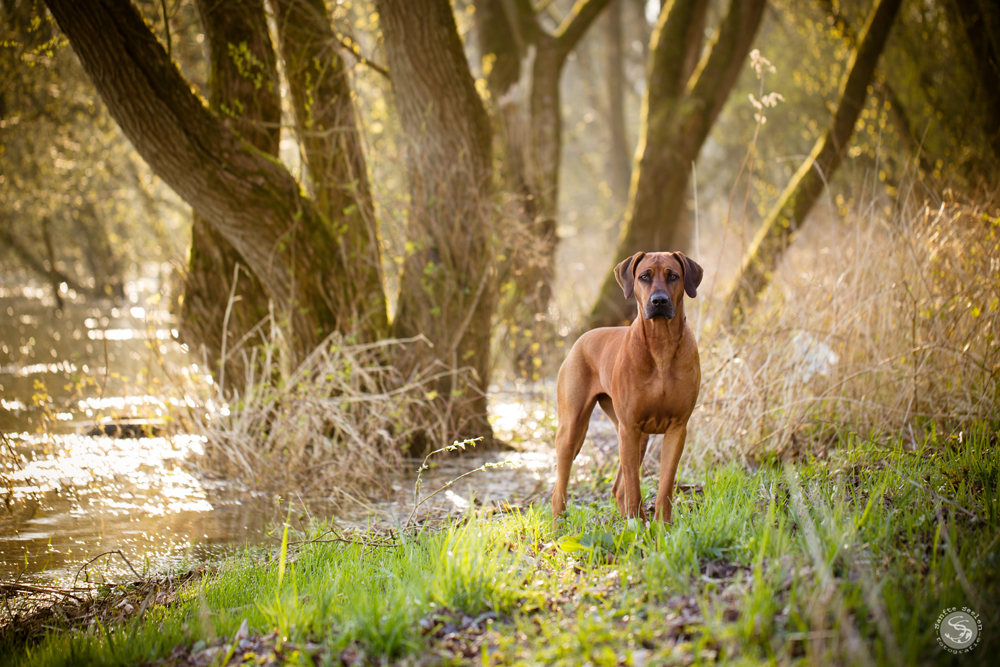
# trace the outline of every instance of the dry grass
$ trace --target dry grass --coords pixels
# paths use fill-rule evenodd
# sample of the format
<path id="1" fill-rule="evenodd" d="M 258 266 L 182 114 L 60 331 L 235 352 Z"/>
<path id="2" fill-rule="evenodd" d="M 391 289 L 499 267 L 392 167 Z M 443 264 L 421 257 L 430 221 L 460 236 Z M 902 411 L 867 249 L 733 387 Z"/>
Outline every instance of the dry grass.
<path id="1" fill-rule="evenodd" d="M 938 428 L 959 430 L 974 420 L 997 419 L 1000 348 L 997 340 L 1000 255 L 1000 220 L 983 206 L 956 203 L 896 205 L 895 211 L 870 209 L 851 218 L 825 224 L 816 220 L 786 257 L 756 312 L 737 331 L 707 327 L 701 338 L 703 376 L 701 403 L 690 424 L 692 451 L 697 459 L 717 459 L 823 449 L 845 433 L 879 433 L 915 440 L 931 422 Z"/>
<path id="2" fill-rule="evenodd" d="M 397 368 L 386 362 L 396 347 L 426 345 L 424 338 L 388 339 L 369 344 L 348 344 L 340 333 L 331 335 L 296 368 L 288 369 L 280 329 L 272 326 L 268 344 L 250 350 L 244 394 L 220 396 L 219 386 L 191 376 L 173 387 L 186 398 L 177 416 L 179 430 L 202 435 L 206 439 L 205 454 L 197 463 L 207 473 L 239 479 L 251 487 L 310 497 L 323 496 L 335 501 L 358 500 L 378 490 L 386 494 L 392 471 L 397 470 L 411 436 L 416 432 L 444 441 L 450 417 L 439 409 L 433 389 L 444 376 L 473 387 L 471 375 L 439 365 L 403 376 Z"/>

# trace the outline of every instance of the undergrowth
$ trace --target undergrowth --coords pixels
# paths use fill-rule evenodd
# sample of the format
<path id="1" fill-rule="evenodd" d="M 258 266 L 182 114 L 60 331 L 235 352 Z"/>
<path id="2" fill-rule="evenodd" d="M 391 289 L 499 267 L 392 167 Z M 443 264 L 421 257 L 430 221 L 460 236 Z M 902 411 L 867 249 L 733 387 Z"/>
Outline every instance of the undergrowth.
<path id="1" fill-rule="evenodd" d="M 877 199 L 852 215 L 815 221 L 800 233 L 807 240 L 790 249 L 754 312 L 736 327 L 709 325 L 700 330 L 701 315 L 692 315 L 693 326 L 701 331 L 702 387 L 698 405 L 689 425 L 689 450 L 702 463 L 725 461 L 735 456 L 761 458 L 776 454 L 823 452 L 844 432 L 877 432 L 913 442 L 928 424 L 956 432 L 979 420 L 995 418 L 1000 397 L 1000 223 L 991 200 L 977 204 L 945 202 L 933 206 L 917 196 L 900 196 L 892 207 L 882 207 Z M 727 304 L 708 293 L 705 320 L 724 321 Z"/>
<path id="2" fill-rule="evenodd" d="M 429 344 L 424 337 L 382 340 L 366 344 L 352 343 L 342 334 L 331 335 L 294 368 L 289 366 L 287 345 L 279 327 L 272 325 L 265 344 L 244 352 L 246 375 L 241 390 L 223 391 L 218 384 L 197 375 L 176 375 L 169 389 L 179 396 L 173 415 L 176 430 L 205 438 L 205 454 L 195 462 L 207 474 L 239 479 L 249 487 L 325 497 L 335 501 L 353 501 L 373 495 L 384 495 L 414 433 L 430 434 L 432 441 L 446 441 L 446 420 L 433 388 L 446 376 L 458 384 L 469 383 L 468 371 L 447 369 L 442 365 L 413 371 L 407 376 L 386 360 L 394 351 Z"/>
<path id="3" fill-rule="evenodd" d="M 548 504 L 481 510 L 440 528 L 406 532 L 346 534 L 321 523 L 304 535 L 287 535 L 281 551 L 249 551 L 220 565 L 160 604 L 135 597 L 117 622 L 61 625 L 56 618 L 42 634 L 0 648 L 14 665 L 266 663 L 269 659 L 288 664 L 565 664 L 624 665 L 736 663 L 811 664 L 986 664 L 1000 646 L 1000 601 L 997 597 L 1000 556 L 1000 468 L 997 455 L 997 424 L 980 423 L 971 431 L 948 437 L 928 429 L 916 447 L 899 440 L 892 445 L 851 435 L 830 457 L 807 457 L 795 463 L 773 459 L 755 470 L 732 461 L 680 486 L 671 527 L 622 520 L 607 496 L 609 478 L 576 489 L 563 523 L 553 528 Z M 978 645 L 968 654 L 953 656 L 938 645 L 935 619 L 948 607 L 969 607 L 982 622 Z M 647 477 L 643 488 L 648 497 L 658 481 Z"/>

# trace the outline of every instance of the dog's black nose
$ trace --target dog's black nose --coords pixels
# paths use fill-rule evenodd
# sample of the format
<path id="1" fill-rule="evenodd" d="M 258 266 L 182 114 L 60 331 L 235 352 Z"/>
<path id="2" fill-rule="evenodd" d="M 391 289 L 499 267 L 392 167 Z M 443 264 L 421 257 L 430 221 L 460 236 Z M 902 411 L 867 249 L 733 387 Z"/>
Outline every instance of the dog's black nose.
<path id="1" fill-rule="evenodd" d="M 668 295 L 663 293 L 652 295 L 650 299 L 650 304 L 655 308 L 664 307 L 670 305 L 670 300 Z"/>

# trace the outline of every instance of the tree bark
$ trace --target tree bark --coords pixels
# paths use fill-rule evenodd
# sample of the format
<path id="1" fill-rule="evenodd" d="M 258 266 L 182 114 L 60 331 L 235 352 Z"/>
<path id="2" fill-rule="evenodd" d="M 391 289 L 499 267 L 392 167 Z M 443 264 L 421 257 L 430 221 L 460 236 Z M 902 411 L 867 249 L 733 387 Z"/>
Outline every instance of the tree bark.
<path id="1" fill-rule="evenodd" d="M 209 59 L 209 106 L 221 117 L 226 119 L 233 131 L 262 152 L 276 157 L 279 151 L 281 111 L 278 75 L 262 0 L 197 0 L 196 4 L 204 31 Z M 196 352 L 201 352 L 209 367 L 226 380 L 229 387 L 242 391 L 246 375 L 243 357 L 236 345 L 256 324 L 268 315 L 268 295 L 263 286 L 249 269 L 247 263 L 219 231 L 197 212 L 193 210 L 191 244 L 180 306 L 180 339 Z M 229 305 L 230 294 L 239 297 Z M 245 270 L 236 273 L 237 263 Z M 219 373 L 224 362 L 226 373 Z M 240 283 L 233 289 L 232 280 Z M 223 349 L 227 358 L 222 360 Z"/>
<path id="2" fill-rule="evenodd" d="M 376 0 L 396 106 L 407 143 L 406 154 L 410 185 L 408 253 L 403 266 L 399 301 L 392 329 L 397 336 L 425 335 L 434 346 L 413 348 L 412 357 L 403 360 L 406 372 L 419 372 L 436 364 L 474 370 L 474 382 L 465 385 L 450 375 L 438 381 L 436 403 L 445 415 L 447 435 L 483 435 L 492 441 L 491 430 L 486 418 L 486 391 L 490 374 L 490 330 L 495 301 L 495 271 L 492 241 L 492 139 L 489 118 L 474 85 L 448 0 Z"/>
<path id="3" fill-rule="evenodd" d="M 686 208 L 691 167 L 736 81 L 762 17 L 766 0 L 733 0 L 710 49 L 692 73 L 691 68 L 692 53 L 700 52 L 707 0 L 675 0 L 661 15 L 652 39 L 649 83 L 643 103 L 643 117 L 636 165 L 621 239 L 615 256 L 624 257 L 640 252 L 687 250 Z M 635 302 L 624 300 L 613 273 L 608 273 L 587 325 L 591 328 L 625 323 L 635 317 Z"/>
<path id="4" fill-rule="evenodd" d="M 292 176 L 280 163 L 243 140 L 227 121 L 216 116 L 196 96 L 129 0 L 47 0 L 47 4 L 114 118 L 150 168 L 214 227 L 240 254 L 272 300 L 280 323 L 287 331 L 293 362 L 311 349 L 330 331 L 349 328 L 360 303 L 366 303 L 370 295 L 359 295 L 346 277 L 350 275 L 342 260 L 337 239 Z"/>
<path id="5" fill-rule="evenodd" d="M 348 74 L 323 0 L 271 0 L 275 10 L 281 51 L 295 112 L 297 134 L 303 148 L 313 197 L 320 214 L 337 226 L 342 264 L 352 270 L 349 278 L 359 296 L 357 312 L 351 314 L 365 339 L 373 339 L 386 334 L 387 316 L 374 210 L 364 154 L 357 125 Z"/>
<path id="6" fill-rule="evenodd" d="M 529 266 L 519 270 L 518 293 L 524 295 L 523 306 L 530 315 L 546 312 L 551 298 L 555 253 L 562 129 L 560 78 L 566 59 L 610 0 L 578 0 L 556 30 L 550 33 L 542 27 L 530 0 L 478 0 L 476 4 L 477 32 L 483 57 L 492 59 L 494 68 L 500 67 L 496 74 L 491 71 L 487 81 L 491 95 L 499 106 L 505 147 L 505 170 L 510 190 L 520 196 L 522 203 L 522 216 L 531 229 L 538 258 Z M 518 62 L 518 76 L 513 76 L 513 62 Z"/>
<path id="7" fill-rule="evenodd" d="M 763 223 L 742 262 L 740 277 L 729 300 L 731 321 L 737 321 L 745 316 L 756 302 L 759 294 L 769 282 L 773 271 L 784 251 L 793 242 L 795 233 L 804 223 L 808 214 L 841 163 L 853 134 L 855 124 L 867 98 L 867 89 L 890 32 L 902 0 L 876 0 L 858 40 L 858 46 L 847 65 L 847 72 L 841 85 L 838 106 L 830 127 L 815 145 L 810 155 L 800 167 Z"/>
<path id="8" fill-rule="evenodd" d="M 624 106 L 625 95 L 623 81 L 624 69 L 622 25 L 623 0 L 613 0 L 605 14 L 605 31 L 607 55 L 606 67 L 608 106 L 608 118 L 610 146 L 610 165 L 609 170 L 612 192 L 620 203 L 627 203 L 631 174 L 631 158 L 625 129 Z"/>

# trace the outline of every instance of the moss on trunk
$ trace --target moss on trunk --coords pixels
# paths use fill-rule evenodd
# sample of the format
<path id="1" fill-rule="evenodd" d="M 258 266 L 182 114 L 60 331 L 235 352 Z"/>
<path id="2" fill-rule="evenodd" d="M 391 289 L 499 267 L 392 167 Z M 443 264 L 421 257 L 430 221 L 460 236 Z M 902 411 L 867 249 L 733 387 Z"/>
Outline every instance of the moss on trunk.
<path id="1" fill-rule="evenodd" d="M 400 362 L 408 374 L 432 370 L 437 366 L 467 370 L 468 385 L 451 375 L 442 376 L 435 391 L 447 436 L 483 436 L 492 441 L 491 429 L 486 419 L 486 391 L 490 376 L 490 332 L 496 296 L 492 217 L 492 140 L 490 124 L 467 63 L 448 0 L 378 0 L 376 4 L 384 35 L 387 60 L 401 124 L 409 143 L 406 148 L 411 194 L 408 237 L 409 252 L 404 262 L 398 306 L 393 328 L 396 336 L 424 335 L 433 346 L 414 346 Z"/>
<path id="2" fill-rule="evenodd" d="M 193 212 L 191 246 L 180 305 L 180 337 L 199 358 L 203 358 L 216 373 L 225 378 L 227 386 L 241 390 L 246 377 L 244 359 L 237 345 L 255 325 L 268 315 L 268 295 L 238 251 L 197 212 Z M 229 122 L 234 131 L 263 152 L 278 155 L 281 113 L 277 69 L 262 0 L 197 0 L 197 6 L 206 36 L 209 65 L 210 107 Z M 235 290 L 231 289 L 238 264 L 242 267 Z M 224 347 L 227 359 L 225 373 L 220 373 Z"/>

